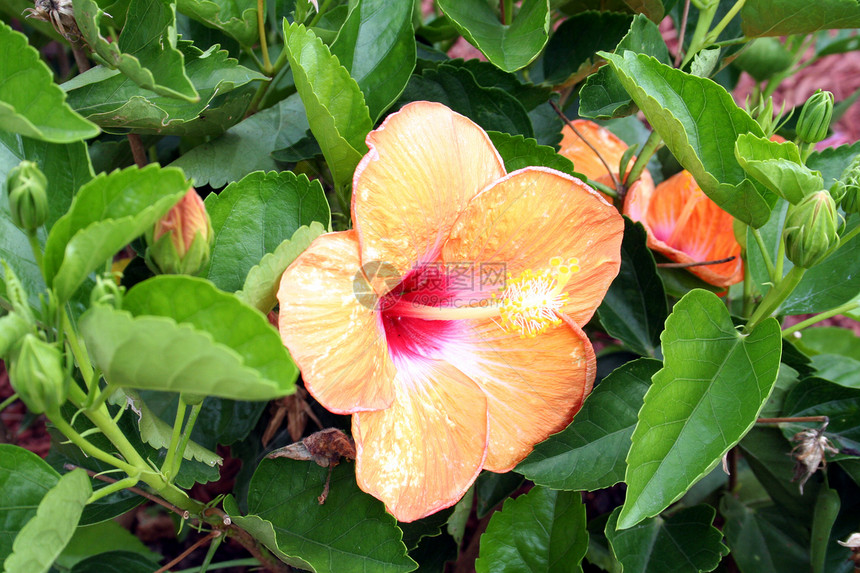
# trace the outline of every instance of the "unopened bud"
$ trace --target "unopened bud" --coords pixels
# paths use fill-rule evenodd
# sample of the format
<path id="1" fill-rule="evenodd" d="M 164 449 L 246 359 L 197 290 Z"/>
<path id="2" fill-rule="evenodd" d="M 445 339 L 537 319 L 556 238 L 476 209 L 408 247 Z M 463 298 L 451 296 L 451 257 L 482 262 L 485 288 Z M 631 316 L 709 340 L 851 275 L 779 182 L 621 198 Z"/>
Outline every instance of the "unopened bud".
<path id="1" fill-rule="evenodd" d="M 759 82 L 767 80 L 777 73 L 784 71 L 793 64 L 793 54 L 775 37 L 762 37 L 752 41 L 733 62 L 735 66 L 748 73 Z"/>
<path id="2" fill-rule="evenodd" d="M 841 178 L 830 191 L 834 196 L 835 201 L 839 195 L 838 201 L 844 212 L 848 215 L 855 213 L 860 213 L 860 156 L 857 156 L 845 170 Z"/>
<path id="3" fill-rule="evenodd" d="M 802 268 L 809 268 L 820 262 L 839 241 L 838 232 L 838 217 L 833 199 L 828 191 L 822 190 L 806 197 L 798 204 L 790 207 L 786 219 L 784 233 L 787 258 L 795 265 Z"/>
<path id="4" fill-rule="evenodd" d="M 54 412 L 66 401 L 68 381 L 64 371 L 62 354 L 57 347 L 42 340 L 31 332 L 23 338 L 17 356 L 13 358 L 9 372 L 10 383 L 15 391 L 33 413 Z"/>
<path id="5" fill-rule="evenodd" d="M 34 231 L 45 223 L 48 215 L 48 204 L 46 192 L 47 180 L 45 176 L 34 162 L 25 160 L 9 172 L 6 179 L 11 218 L 14 224 L 21 229 L 27 231 Z"/>
<path id="6" fill-rule="evenodd" d="M 111 275 L 107 273 L 106 277 L 100 276 L 96 277 L 96 284 L 91 291 L 90 298 L 91 305 L 102 304 L 111 306 L 118 309 L 122 309 L 122 299 L 126 289 L 117 283 Z"/>
<path id="7" fill-rule="evenodd" d="M 807 100 L 802 109 L 797 124 L 797 134 L 801 141 L 808 143 L 817 143 L 827 137 L 832 115 L 834 103 L 834 97 L 831 92 L 818 90 Z"/>
<path id="8" fill-rule="evenodd" d="M 203 202 L 194 189 L 190 188 L 184 197 L 163 217 L 155 225 L 151 233 L 147 236 L 149 245 L 146 252 L 146 261 L 154 271 L 164 274 L 183 274 L 194 275 L 204 268 L 209 260 L 213 235 L 211 223 Z"/>
<path id="9" fill-rule="evenodd" d="M 6 359 L 23 337 L 32 330 L 32 325 L 13 310 L 7 315 L 0 318 L 0 359 Z"/>

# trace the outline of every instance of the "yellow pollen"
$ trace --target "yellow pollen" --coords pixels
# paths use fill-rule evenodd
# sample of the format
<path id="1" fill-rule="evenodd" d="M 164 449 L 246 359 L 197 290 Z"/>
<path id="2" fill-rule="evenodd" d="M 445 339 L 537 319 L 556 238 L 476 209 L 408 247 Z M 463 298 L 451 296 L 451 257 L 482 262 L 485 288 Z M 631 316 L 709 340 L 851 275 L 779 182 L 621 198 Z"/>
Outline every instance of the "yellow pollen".
<path id="1" fill-rule="evenodd" d="M 549 262 L 551 268 L 537 273 L 527 268 L 516 278 L 509 274 L 506 286 L 498 297 L 494 294 L 492 298 L 499 302 L 500 326 L 509 332 L 519 332 L 523 338 L 532 338 L 552 327 L 560 325 L 562 321 L 558 314 L 568 301 L 568 296 L 563 290 L 572 274 L 579 272 L 578 259 L 572 258 L 564 265 L 562 257 L 552 257 Z"/>

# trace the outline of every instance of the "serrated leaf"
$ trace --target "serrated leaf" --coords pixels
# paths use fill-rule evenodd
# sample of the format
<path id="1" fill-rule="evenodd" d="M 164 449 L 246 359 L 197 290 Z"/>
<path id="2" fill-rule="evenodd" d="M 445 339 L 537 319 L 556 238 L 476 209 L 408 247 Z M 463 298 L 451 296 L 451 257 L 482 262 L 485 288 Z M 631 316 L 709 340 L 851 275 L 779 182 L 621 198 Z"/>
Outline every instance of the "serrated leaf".
<path id="1" fill-rule="evenodd" d="M 748 37 L 767 36 L 784 36 L 798 34 L 804 35 L 827 29 L 860 27 L 860 8 L 856 0 L 818 0 L 813 7 L 805 0 L 747 0 L 740 12 L 743 34 Z"/>
<path id="2" fill-rule="evenodd" d="M 748 133 L 762 137 L 761 128 L 747 113 L 738 107 L 725 89 L 709 79 L 697 77 L 669 67 L 650 57 L 625 50 L 624 56 L 613 54 L 602 54 L 610 63 L 625 88 L 684 168 L 691 172 L 704 192 L 721 207 L 735 217 L 757 228 L 767 223 L 776 196 L 767 191 L 760 192 L 747 177 L 734 155 L 734 143 L 739 134 Z"/>
<path id="3" fill-rule="evenodd" d="M 412 6 L 407 2 L 392 2 L 385 0 L 362 0 L 351 5 L 348 16 L 331 47 L 331 52 L 345 67 L 361 89 L 372 120 L 376 120 L 401 94 L 415 66 L 416 58 L 416 46 L 412 23 Z"/>
<path id="4" fill-rule="evenodd" d="M 182 41 L 177 46 L 186 59 L 186 73 L 200 97 L 197 101 L 191 102 L 153 93 L 140 87 L 129 78 L 116 71 L 100 67 L 92 68 L 63 85 L 68 94 L 70 105 L 87 118 L 109 132 L 124 133 L 129 130 L 142 134 L 197 136 L 218 135 L 241 120 L 257 88 L 252 82 L 265 79 L 263 75 L 242 66 L 226 52 L 214 46 L 204 53 L 189 42 Z"/>
<path id="5" fill-rule="evenodd" d="M 536 140 L 519 135 L 514 136 L 504 132 L 489 131 L 488 134 L 494 146 L 501 156 L 505 165 L 505 170 L 509 173 L 528 166 L 542 166 L 557 170 L 572 176 L 578 177 L 584 180 L 585 176 L 577 173 L 572 162 L 567 158 L 557 153 L 552 147 L 539 145 Z"/>
<path id="6" fill-rule="evenodd" d="M 4 523 L 0 531 L 0 561 L 4 561 L 12 551 L 13 542 L 17 534 L 36 513 L 39 503 L 47 493 L 59 480 L 59 474 L 37 455 L 23 448 L 9 444 L 0 444 L 0 490 L 4 491 L 0 499 L 0 522 Z"/>
<path id="7" fill-rule="evenodd" d="M 413 571 L 417 565 L 408 557 L 394 518 L 385 512 L 382 503 L 359 490 L 355 482 L 352 464 L 340 463 L 331 473 L 330 491 L 325 503 L 321 505 L 317 498 L 322 492 L 329 470 L 313 463 L 282 458 L 262 460 L 252 479 L 248 496 L 248 517 L 231 516 L 239 526 L 248 529 L 269 548 L 289 558 L 288 563 L 320 573 L 345 573 L 371 571 L 383 573 Z M 268 531 L 265 537 L 259 536 L 259 530 Z"/>
<path id="8" fill-rule="evenodd" d="M 707 474 L 753 425 L 777 378 L 781 352 L 780 327 L 775 319 L 767 319 L 746 335 L 736 331 L 726 306 L 715 294 L 694 289 L 676 304 L 666 323 L 666 329 L 661 338 L 665 365 L 653 378 L 642 407 L 627 458 L 628 467 L 625 480 L 628 485 L 625 504 L 618 519 L 619 528 L 627 528 L 657 514 L 682 496 L 686 490 Z"/>
<path id="9" fill-rule="evenodd" d="M 446 524 L 455 508 L 451 507 L 439 511 L 424 518 L 411 522 L 398 522 L 398 527 L 403 531 L 403 543 L 410 552 L 420 544 L 420 541 L 426 537 L 433 537 L 441 535 L 442 529 Z"/>
<path id="10" fill-rule="evenodd" d="M 823 177 L 825 188 L 829 188 L 834 182 L 840 178 L 844 170 L 851 162 L 853 158 L 860 154 L 860 142 L 856 142 L 850 145 L 845 145 L 833 148 L 826 148 L 822 150 L 813 152 L 807 159 L 806 164 L 810 169 L 820 171 Z"/>
<path id="11" fill-rule="evenodd" d="M 661 369 L 661 362 L 651 359 L 639 359 L 625 364 L 608 375 L 587 397 L 581 409 L 567 428 L 535 446 L 534 451 L 516 467 L 516 471 L 538 484 L 556 489 L 593 491 L 611 486 L 623 480 L 626 468 L 625 457 L 630 447 L 630 441 L 645 394 L 651 383 L 651 377 Z"/>
<path id="12" fill-rule="evenodd" d="M 98 127 L 73 111 L 66 102 L 66 97 L 53 80 L 52 73 L 41 59 L 37 50 L 28 44 L 27 37 L 0 21 L 0 130 L 19 134 L 51 143 L 69 143 L 95 137 L 100 131 Z"/>
<path id="13" fill-rule="evenodd" d="M 193 102 L 198 100 L 199 96 L 184 70 L 184 55 L 176 48 L 175 5 L 171 0 L 131 0 L 126 18 L 135 25 L 125 27 L 117 42 L 110 42 L 100 34 L 100 22 L 104 13 L 94 0 L 79 0 L 74 3 L 74 14 L 83 38 L 99 57 L 118 69 L 141 87 L 165 96 L 182 99 Z"/>
<path id="14" fill-rule="evenodd" d="M 783 416 L 791 417 L 810 416 L 828 416 L 830 421 L 825 432 L 835 447 L 849 449 L 855 452 L 860 451 L 860 389 L 847 387 L 816 377 L 805 379 L 791 390 L 786 397 L 783 406 Z M 780 425 L 781 432 L 789 440 L 798 432 L 814 427 L 821 427 L 810 423 L 788 422 Z M 832 456 L 827 453 L 827 459 L 841 459 L 845 457 L 858 457 L 854 454 L 840 453 Z"/>
<path id="15" fill-rule="evenodd" d="M 252 0 L 177 0 L 177 10 L 191 18 L 208 26 L 222 31 L 239 42 L 243 47 L 253 47 L 259 40 L 257 18 L 257 3 Z"/>
<path id="16" fill-rule="evenodd" d="M 321 223 L 315 221 L 308 226 L 303 226 L 296 230 L 292 237 L 282 242 L 274 251 L 263 256 L 259 263 L 250 269 L 241 290 L 236 292 L 237 298 L 265 314 L 271 311 L 277 303 L 276 297 L 281 277 L 289 264 L 299 256 L 310 244 L 316 237 L 327 231 Z"/>
<path id="17" fill-rule="evenodd" d="M 5 573 L 43 573 L 49 570 L 54 560 L 64 548 L 74 533 L 85 505 L 92 492 L 89 476 L 81 469 L 77 469 L 62 476 L 57 483 L 45 495 L 40 502 L 35 516 L 30 519 L 18 533 L 15 539 L 12 552 L 5 560 L 4 569 Z"/>
<path id="18" fill-rule="evenodd" d="M 184 175 L 178 169 L 162 168 L 154 164 L 141 169 L 134 167 L 106 175 L 101 174 L 80 188 L 69 210 L 53 227 L 46 242 L 43 263 L 43 272 L 59 299 L 65 302 L 93 270 L 103 266 L 105 261 L 151 226 L 183 196 L 188 188 Z"/>
<path id="19" fill-rule="evenodd" d="M 811 170 L 803 164 L 798 147 L 792 142 L 779 143 L 749 134 L 741 134 L 735 144 L 735 157 L 746 172 L 769 189 L 794 204 L 799 203 L 805 195 L 824 188 L 821 174 Z"/>
<path id="20" fill-rule="evenodd" d="M 588 548 L 585 507 L 579 493 L 550 490 L 536 485 L 528 494 L 506 501 L 501 511 L 495 513 L 481 538 L 480 555 L 474 566 L 477 573 L 486 573 L 499 571 L 568 572 L 582 571 L 581 562 Z"/>
<path id="21" fill-rule="evenodd" d="M 609 66 L 604 66 L 588 77 L 580 92 L 579 116 L 596 119 L 607 119 L 627 116 L 639 111 L 618 78 Z M 663 63 L 671 63 L 669 52 L 656 24 L 644 16 L 637 15 L 633 20 L 627 33 L 618 44 L 613 53 L 623 54 L 624 49 L 653 56 Z"/>
<path id="22" fill-rule="evenodd" d="M 682 510 L 668 518 L 657 517 L 649 519 L 631 528 L 622 530 L 617 530 L 620 508 L 613 511 L 606 525 L 605 533 L 610 543 L 613 555 L 621 562 L 625 573 L 650 573 L 655 572 L 696 573 L 714 570 L 724 555 L 728 554 L 729 549 L 721 543 L 722 533 L 711 524 L 717 511 L 711 506 L 700 505 Z"/>
<path id="23" fill-rule="evenodd" d="M 658 353 L 660 335 L 669 312 L 665 291 L 652 254 L 646 245 L 646 233 L 642 225 L 625 218 L 625 227 L 621 250 L 621 266 L 618 274 L 610 286 L 597 312 L 601 323 L 609 335 L 619 340 L 632 351 L 644 356 L 656 357 Z"/>
<path id="24" fill-rule="evenodd" d="M 230 185 L 218 195 L 210 194 L 204 201 L 212 223 L 214 239 L 209 266 L 202 272 L 222 290 L 233 292 L 242 289 L 249 271 L 268 253 L 273 253 L 284 240 L 291 238 L 300 227 L 318 221 L 328 227 L 330 223 L 330 211 L 321 185 L 318 180 L 312 182 L 304 175 L 298 176 L 291 172 L 271 173 L 255 172 Z"/>
<path id="25" fill-rule="evenodd" d="M 474 489 L 476 504 L 476 514 L 479 520 L 491 513 L 497 506 L 523 486 L 525 481 L 523 476 L 513 471 L 502 474 L 487 471 L 483 471 L 476 480 Z"/>
<path id="26" fill-rule="evenodd" d="M 322 150 L 337 186 L 344 186 L 350 182 L 354 170 L 366 149 L 364 139 L 373 126 L 363 95 L 358 85 L 339 61 L 313 32 L 298 24 L 287 25 L 286 19 L 284 25 L 285 47 L 298 92 L 306 109 L 309 125 Z"/>
<path id="27" fill-rule="evenodd" d="M 550 21 L 548 0 L 524 0 L 515 15 L 507 15 L 507 24 L 503 24 L 487 3 L 482 0 L 438 0 L 438 6 L 464 38 L 477 48 L 494 64 L 503 70 L 512 72 L 524 67 L 533 61 L 547 43 Z"/>

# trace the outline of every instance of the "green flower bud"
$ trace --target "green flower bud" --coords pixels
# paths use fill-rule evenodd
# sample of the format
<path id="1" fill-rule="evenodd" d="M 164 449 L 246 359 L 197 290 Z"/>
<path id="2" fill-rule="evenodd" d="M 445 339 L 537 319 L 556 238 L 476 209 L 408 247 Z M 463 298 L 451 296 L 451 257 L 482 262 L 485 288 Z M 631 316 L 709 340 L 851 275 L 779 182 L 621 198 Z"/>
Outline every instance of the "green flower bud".
<path id="1" fill-rule="evenodd" d="M 751 42 L 734 61 L 734 65 L 746 72 L 759 82 L 767 80 L 775 74 L 786 70 L 793 63 L 793 56 L 777 38 L 771 37 L 762 37 Z"/>
<path id="2" fill-rule="evenodd" d="M 211 223 L 202 200 L 192 187 L 185 196 L 163 217 L 155 225 L 147 237 L 148 246 L 145 257 L 147 263 L 154 272 L 165 274 L 183 274 L 194 275 L 205 267 L 209 260 L 213 235 Z"/>
<path id="3" fill-rule="evenodd" d="M 47 180 L 45 176 L 34 162 L 25 160 L 8 173 L 6 182 L 11 215 L 14 225 L 26 231 L 34 231 L 45 223 L 48 215 L 48 203 L 46 194 Z"/>
<path id="4" fill-rule="evenodd" d="M 801 141 L 808 143 L 816 143 L 826 138 L 832 116 L 834 101 L 833 93 L 826 91 L 818 90 L 807 100 L 802 109 L 797 124 L 797 134 Z"/>
<path id="5" fill-rule="evenodd" d="M 55 345 L 47 343 L 32 333 L 23 338 L 20 349 L 11 362 L 9 373 L 10 383 L 15 391 L 33 413 L 54 412 L 66 401 L 68 386 L 68 379 L 64 371 L 62 354 Z"/>
<path id="6" fill-rule="evenodd" d="M 8 357 L 25 335 L 32 330 L 31 324 L 17 313 L 13 311 L 7 315 L 0 318 L 0 360 Z"/>
<path id="7" fill-rule="evenodd" d="M 860 213 L 860 156 L 857 156 L 844 171 L 840 180 L 834 186 L 830 193 L 834 195 L 834 200 L 839 201 L 841 207 L 847 215 L 856 213 Z M 836 196 L 839 195 L 838 200 Z"/>
<path id="8" fill-rule="evenodd" d="M 90 294 L 90 301 L 91 305 L 102 304 L 108 305 L 118 309 L 122 308 L 122 299 L 125 293 L 126 288 L 118 284 L 109 273 L 104 277 L 99 275 L 96 279 L 96 284 Z"/>
<path id="9" fill-rule="evenodd" d="M 838 231 L 838 218 L 835 202 L 828 191 L 822 190 L 806 197 L 798 204 L 790 207 L 787 215 L 783 234 L 786 247 L 786 257 L 795 265 L 802 268 L 810 268 L 820 262 L 832 247 L 836 246 L 839 242 Z"/>

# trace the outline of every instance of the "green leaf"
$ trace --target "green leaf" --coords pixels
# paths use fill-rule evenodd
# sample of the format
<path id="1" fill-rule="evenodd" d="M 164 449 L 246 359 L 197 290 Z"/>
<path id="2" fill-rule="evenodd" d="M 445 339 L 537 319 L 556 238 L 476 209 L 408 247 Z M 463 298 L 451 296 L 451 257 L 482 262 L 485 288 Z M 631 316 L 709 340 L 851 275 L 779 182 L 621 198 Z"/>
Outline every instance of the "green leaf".
<path id="1" fill-rule="evenodd" d="M 625 217 L 625 230 L 621 248 L 621 265 L 619 273 L 610 286 L 597 312 L 601 323 L 609 335 L 621 341 L 632 351 L 645 356 L 657 356 L 659 351 L 659 338 L 669 312 L 666 302 L 666 294 L 652 254 L 646 245 L 647 234 L 641 224 L 634 223 Z"/>
<path id="2" fill-rule="evenodd" d="M 694 289 L 676 304 L 666 323 L 666 329 L 661 338 L 665 359 L 664 366 L 653 378 L 632 437 L 632 445 L 627 458 L 628 467 L 625 480 L 628 485 L 625 504 L 618 519 L 620 528 L 627 528 L 657 514 L 682 496 L 686 490 L 707 474 L 753 425 L 776 380 L 781 352 L 780 324 L 774 319 L 767 319 L 747 334 L 741 334 L 735 327 L 723 302 L 714 293 Z"/>
<path id="3" fill-rule="evenodd" d="M 66 568 L 71 568 L 78 563 L 96 555 L 104 555 L 105 551 L 114 552 L 120 551 L 134 553 L 140 556 L 156 562 L 161 559 L 160 555 L 151 551 L 135 536 L 116 521 L 110 520 L 87 526 L 79 526 L 61 554 L 56 560 L 56 564 Z"/>
<path id="4" fill-rule="evenodd" d="M 0 444 L 0 490 L 4 491 L 0 499 L 0 521 L 3 525 L 0 529 L 0 561 L 5 560 L 12 551 L 13 542 L 17 534 L 34 515 L 40 502 L 46 494 L 59 481 L 59 474 L 37 455 L 23 448 L 9 444 Z"/>
<path id="5" fill-rule="evenodd" d="M 476 513 L 479 520 L 491 513 L 498 505 L 522 487 L 524 480 L 523 476 L 515 472 L 509 472 L 501 474 L 488 471 L 483 471 L 478 477 L 475 483 Z"/>
<path id="6" fill-rule="evenodd" d="M 94 137 L 100 133 L 99 128 L 73 111 L 65 101 L 65 96 L 60 88 L 54 83 L 50 69 L 40 58 L 38 51 L 28 44 L 27 37 L 0 21 L 0 130 L 19 134 L 51 143 L 69 143 Z"/>
<path id="7" fill-rule="evenodd" d="M 795 344 L 810 356 L 825 354 L 839 355 L 852 358 L 860 362 L 860 339 L 854 331 L 848 328 L 834 327 L 817 327 L 803 330 L 801 337 L 796 340 Z"/>
<path id="8" fill-rule="evenodd" d="M 578 493 L 552 490 L 536 485 L 528 494 L 506 501 L 501 511 L 494 513 L 486 531 L 481 537 L 480 555 L 474 566 L 477 573 L 485 573 L 499 571 L 526 571 L 567 572 L 582 571 L 581 562 L 588 548 L 585 507 Z"/>
<path id="9" fill-rule="evenodd" d="M 15 539 L 12 552 L 5 560 L 4 569 L 5 573 L 43 573 L 49 570 L 54 560 L 64 548 L 74 533 L 87 500 L 92 492 L 90 480 L 85 471 L 80 468 L 62 476 L 57 483 L 43 497 L 34 516 L 22 528 Z"/>
<path id="10" fill-rule="evenodd" d="M 149 573 L 161 567 L 157 562 L 143 555 L 127 551 L 110 551 L 94 555 L 77 563 L 68 573 Z"/>
<path id="11" fill-rule="evenodd" d="M 141 87 L 165 96 L 182 99 L 193 102 L 198 100 L 199 96 L 184 70 L 184 55 L 176 48 L 175 5 L 169 0 L 131 0 L 126 18 L 135 25 L 125 27 L 117 42 L 110 42 L 100 34 L 100 21 L 104 13 L 94 0 L 79 0 L 74 3 L 74 15 L 84 39 L 97 55 L 110 65 L 118 69 Z"/>
<path id="12" fill-rule="evenodd" d="M 450 507 L 439 511 L 424 518 L 411 522 L 398 522 L 398 526 L 403 532 L 403 543 L 410 552 L 420 544 L 420 541 L 426 537 L 435 537 L 441 535 L 443 526 L 445 526 L 450 517 L 453 512 L 454 508 Z"/>
<path id="13" fill-rule="evenodd" d="M 236 524 L 250 532 L 290 564 L 321 573 L 343 573 L 372 571 L 381 573 L 414 570 L 416 565 L 408 556 L 394 518 L 385 512 L 382 503 L 359 490 L 356 484 L 351 464 L 341 462 L 331 473 L 330 491 L 325 503 L 320 505 L 317 499 L 322 492 L 329 470 L 312 463 L 277 457 L 273 460 L 263 459 L 252 478 L 248 498 L 249 516 L 230 515 Z"/>
<path id="14" fill-rule="evenodd" d="M 803 164 L 798 147 L 792 142 L 779 143 L 749 134 L 741 134 L 735 144 L 735 157 L 746 172 L 769 189 L 794 204 L 798 203 L 807 195 L 823 188 L 823 180 L 820 173 L 812 171 Z"/>
<path id="15" fill-rule="evenodd" d="M 109 132 L 124 133 L 128 130 L 143 134 L 195 136 L 218 135 L 241 120 L 257 88 L 252 82 L 265 79 L 263 75 L 242 66 L 226 52 L 214 46 L 204 53 L 189 42 L 182 41 L 178 46 L 186 60 L 186 73 L 200 96 L 197 101 L 191 102 L 153 93 L 141 87 L 117 71 L 100 67 L 92 68 L 63 85 L 68 94 L 70 106 Z"/>
<path id="16" fill-rule="evenodd" d="M 259 40 L 257 18 L 257 3 L 252 0 L 177 0 L 177 11 L 205 25 L 222 31 L 239 42 L 243 47 L 253 47 Z"/>
<path id="17" fill-rule="evenodd" d="M 806 0 L 747 0 L 740 12 L 743 34 L 748 37 L 767 36 L 784 36 L 798 34 L 808 34 L 823 30 L 838 28 L 860 28 L 860 8 L 856 0 L 818 0 L 813 7 Z"/>
<path id="18" fill-rule="evenodd" d="M 169 168 L 163 169 L 154 164 L 141 169 L 134 167 L 106 175 L 101 174 L 80 188 L 68 211 L 52 228 L 45 246 L 43 269 L 45 275 L 61 301 L 66 301 L 92 271 L 103 266 L 115 253 L 149 228 L 186 193 L 188 186 L 181 171 Z"/>
<path id="19" fill-rule="evenodd" d="M 860 360 L 849 357 L 836 354 L 821 354 L 812 357 L 812 365 L 816 370 L 818 376 L 842 386 L 860 389 Z"/>
<path id="20" fill-rule="evenodd" d="M 638 110 L 618 78 L 610 66 L 604 66 L 588 77 L 580 92 L 579 115 L 587 118 L 606 119 L 631 115 Z M 614 53 L 622 54 L 626 49 L 656 57 L 660 62 L 667 64 L 671 61 L 667 47 L 656 24 L 644 16 L 638 14 L 633 20 L 627 33 L 614 49 Z"/>
<path id="21" fill-rule="evenodd" d="M 358 85 L 339 61 L 313 32 L 298 24 L 287 25 L 284 20 L 285 48 L 299 94 L 305 107 L 310 128 L 322 150 L 337 186 L 343 186 L 351 182 L 353 172 L 366 149 L 364 139 L 373 126 L 363 95 Z"/>
<path id="22" fill-rule="evenodd" d="M 643 573 L 660 571 L 682 573 L 695 573 L 714 570 L 722 558 L 729 552 L 727 547 L 721 543 L 722 533 L 712 525 L 716 511 L 711 506 L 700 505 L 684 509 L 667 518 L 657 517 L 649 519 L 629 529 L 618 530 L 620 508 L 613 511 L 606 525 L 605 533 L 610 543 L 613 555 L 621 562 L 625 573 Z"/>
<path id="23" fill-rule="evenodd" d="M 561 23 L 555 31 L 547 44 L 546 50 L 542 58 L 544 82 L 555 85 L 576 83 L 592 73 L 600 63 L 596 53 L 602 50 L 613 50 L 618 46 L 630 29 L 633 18 L 629 15 L 610 12 L 593 12 L 589 11 L 572 16 Z"/>
<path id="24" fill-rule="evenodd" d="M 416 46 L 412 23 L 412 5 L 407 2 L 392 2 L 385 0 L 363 0 L 351 4 L 349 13 L 335 41 L 331 46 L 331 52 L 344 65 L 361 89 L 372 120 L 376 120 L 395 101 L 405 88 L 416 62 Z"/>
<path id="25" fill-rule="evenodd" d="M 808 536 L 801 524 L 788 517 L 777 507 L 770 507 L 755 509 L 735 499 L 732 495 L 727 493 L 720 501 L 720 512 L 726 519 L 724 532 L 733 557 L 742 573 L 783 573 L 787 571 L 809 571 Z"/>
<path id="26" fill-rule="evenodd" d="M 519 101 L 502 89 L 494 87 L 484 87 L 478 84 L 474 76 L 468 69 L 442 64 L 433 69 L 425 69 L 421 75 L 414 75 L 410 80 L 398 103 L 399 107 L 411 101 L 434 101 L 444 104 L 453 110 L 470 118 L 487 131 L 497 131 L 533 138 L 534 134 L 528 113 Z"/>
<path id="27" fill-rule="evenodd" d="M 310 244 L 317 237 L 327 231 L 321 223 L 314 221 L 308 226 L 303 226 L 296 230 L 290 239 L 284 240 L 274 251 L 263 256 L 259 263 L 250 269 L 241 290 L 236 292 L 236 296 L 240 300 L 266 314 L 272 310 L 278 302 L 276 297 L 281 277 L 286 269 Z"/>
<path id="28" fill-rule="evenodd" d="M 246 365 L 243 356 L 231 348 L 214 341 L 212 335 L 164 317 L 133 317 L 130 313 L 101 306 L 89 310 L 80 320 L 80 328 L 88 349 L 109 383 L 121 387 L 148 389 L 250 400 L 268 400 L 287 395 L 292 389 L 292 383 L 281 386 L 275 381 L 267 379 L 257 370 Z"/>
<path id="29" fill-rule="evenodd" d="M 827 487 L 822 487 L 817 498 L 811 532 L 811 538 L 810 557 L 813 573 L 823 573 L 828 550 L 828 546 L 831 542 L 831 533 L 839 512 L 841 504 L 839 493 L 835 490 Z"/>
<path id="30" fill-rule="evenodd" d="M 757 228 L 767 223 L 775 196 L 767 191 L 760 193 L 745 175 L 734 154 L 734 143 L 739 134 L 748 133 L 762 137 L 761 128 L 749 115 L 735 104 L 730 94 L 722 87 L 709 79 L 697 77 L 669 67 L 648 56 L 625 51 L 624 55 L 604 54 L 625 88 L 681 164 L 692 173 L 702 190 L 721 207 L 735 217 Z"/>
<path id="31" fill-rule="evenodd" d="M 825 188 L 831 187 L 834 182 L 839 179 L 847 166 L 851 163 L 852 159 L 860 153 L 860 141 L 853 144 L 832 148 L 825 148 L 824 150 L 813 152 L 807 159 L 806 164 L 810 169 L 820 171 L 823 177 Z"/>
<path id="32" fill-rule="evenodd" d="M 630 447 L 630 441 L 645 394 L 651 383 L 651 377 L 661 369 L 661 362 L 651 359 L 639 359 L 625 364 L 608 375 L 587 397 L 581 409 L 567 428 L 535 446 L 534 451 L 516 467 L 516 471 L 538 484 L 556 489 L 593 491 L 611 486 L 623 480 L 626 467 L 624 458 Z"/>
<path id="33" fill-rule="evenodd" d="M 805 379 L 794 388 L 785 399 L 783 415 L 787 417 L 828 416 L 830 421 L 825 432 L 836 448 L 860 450 L 860 389 L 845 387 L 823 379 L 814 377 Z M 790 440 L 796 433 L 813 427 L 810 423 L 788 422 L 780 425 L 783 435 Z M 839 459 L 858 456 L 840 453 L 832 456 L 827 453 L 827 459 Z M 814 427 L 820 427 L 820 424 L 815 424 Z"/>
<path id="34" fill-rule="evenodd" d="M 552 147 L 539 145 L 536 140 L 519 135 L 514 136 L 504 132 L 490 131 L 488 134 L 494 146 L 501 156 L 504 162 L 506 171 L 510 173 L 528 166 L 541 166 L 557 170 L 572 176 L 578 177 L 584 180 L 585 176 L 577 173 L 572 162 L 567 158 L 557 153 Z"/>
<path id="35" fill-rule="evenodd" d="M 454 506 L 451 514 L 447 521 L 446 531 L 454 540 L 458 548 L 462 547 L 468 521 L 471 515 L 473 504 L 475 489 L 474 485 L 468 489 L 466 493 Z"/>
<path id="36" fill-rule="evenodd" d="M 524 0 L 515 15 L 507 15 L 508 24 L 503 24 L 485 0 L 439 0 L 438 5 L 461 35 L 484 54 L 489 61 L 505 71 L 512 72 L 524 67 L 533 61 L 547 43 L 550 21 L 548 0 Z"/>
<path id="37" fill-rule="evenodd" d="M 271 173 L 255 172 L 230 185 L 219 194 L 210 194 L 204 201 L 212 223 L 214 239 L 209 266 L 202 272 L 222 290 L 233 292 L 242 289 L 250 269 L 259 263 L 264 256 L 275 251 L 282 242 L 291 238 L 300 227 L 318 221 L 328 227 L 330 223 L 330 210 L 319 180 L 309 181 L 306 175 L 298 176 L 291 172 Z"/>

